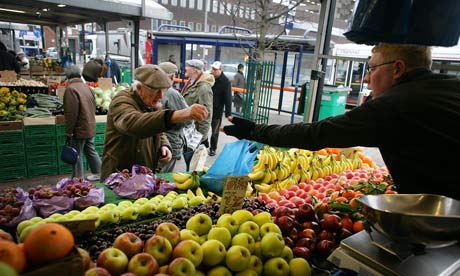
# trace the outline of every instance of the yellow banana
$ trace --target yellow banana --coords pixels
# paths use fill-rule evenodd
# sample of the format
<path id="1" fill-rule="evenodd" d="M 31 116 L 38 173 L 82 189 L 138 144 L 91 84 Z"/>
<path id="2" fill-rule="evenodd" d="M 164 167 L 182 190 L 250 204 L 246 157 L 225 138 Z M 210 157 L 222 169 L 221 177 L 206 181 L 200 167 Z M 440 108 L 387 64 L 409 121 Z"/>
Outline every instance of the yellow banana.
<path id="1" fill-rule="evenodd" d="M 191 176 L 191 174 L 183 173 L 178 172 L 180 173 L 173 173 L 172 176 L 173 180 L 177 183 L 182 183 L 189 179 Z"/>
<path id="2" fill-rule="evenodd" d="M 191 177 L 189 178 L 185 181 L 186 182 L 180 183 L 176 182 L 176 187 L 181 190 L 186 190 L 188 189 L 192 186 L 193 182 L 193 178 Z"/>
<path id="3" fill-rule="evenodd" d="M 263 170 L 265 168 L 266 160 L 266 156 L 263 154 L 259 154 L 258 157 L 259 161 L 258 162 L 253 168 L 253 170 L 254 172 L 259 170 Z"/>
<path id="4" fill-rule="evenodd" d="M 248 176 L 252 181 L 256 181 L 264 178 L 265 174 L 265 170 L 263 168 L 262 170 L 254 171 L 248 174 Z"/>
<path id="5" fill-rule="evenodd" d="M 260 192 L 265 193 L 269 193 L 272 189 L 271 185 L 269 185 L 265 183 L 260 183 L 262 184 L 255 184 L 254 187 Z"/>
<path id="6" fill-rule="evenodd" d="M 265 171 L 265 173 L 264 177 L 262 181 L 262 183 L 271 183 L 272 177 L 272 173 L 270 172 L 272 172 L 270 168 L 268 168 Z"/>
<path id="7" fill-rule="evenodd" d="M 188 199 L 192 199 L 196 196 L 195 195 L 192 190 L 188 189 L 187 191 L 187 195 Z"/>
<path id="8" fill-rule="evenodd" d="M 205 197 L 205 196 L 201 188 L 199 187 L 198 187 L 195 192 L 196 195 L 199 196 Z"/>
<path id="9" fill-rule="evenodd" d="M 302 170 L 302 172 L 300 182 L 305 183 L 306 183 L 311 180 L 311 175 L 309 171 L 307 170 Z"/>

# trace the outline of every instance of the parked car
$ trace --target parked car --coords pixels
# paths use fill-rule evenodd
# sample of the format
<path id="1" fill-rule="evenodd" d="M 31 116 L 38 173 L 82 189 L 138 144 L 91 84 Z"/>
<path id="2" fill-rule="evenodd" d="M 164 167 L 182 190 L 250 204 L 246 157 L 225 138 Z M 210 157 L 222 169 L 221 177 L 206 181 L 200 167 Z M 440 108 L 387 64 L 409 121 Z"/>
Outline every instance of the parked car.
<path id="1" fill-rule="evenodd" d="M 235 75 L 238 71 L 238 64 L 223 64 L 222 67 L 223 67 L 222 70 L 225 75 L 231 82 L 235 79 L 234 78 Z"/>
<path id="2" fill-rule="evenodd" d="M 47 57 L 53 58 L 57 58 L 59 57 L 57 48 L 55 47 L 49 47 L 51 48 L 47 48 L 46 53 Z"/>

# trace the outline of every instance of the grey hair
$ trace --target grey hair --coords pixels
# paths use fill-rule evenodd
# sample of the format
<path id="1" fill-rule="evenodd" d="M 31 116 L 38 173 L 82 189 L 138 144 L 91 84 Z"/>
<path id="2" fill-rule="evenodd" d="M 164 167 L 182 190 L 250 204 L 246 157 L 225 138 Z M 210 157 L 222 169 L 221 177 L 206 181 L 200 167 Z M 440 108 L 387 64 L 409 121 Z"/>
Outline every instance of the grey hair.
<path id="1" fill-rule="evenodd" d="M 76 78 L 81 78 L 81 70 L 77 65 L 71 64 L 66 70 L 66 75 L 67 79 Z"/>

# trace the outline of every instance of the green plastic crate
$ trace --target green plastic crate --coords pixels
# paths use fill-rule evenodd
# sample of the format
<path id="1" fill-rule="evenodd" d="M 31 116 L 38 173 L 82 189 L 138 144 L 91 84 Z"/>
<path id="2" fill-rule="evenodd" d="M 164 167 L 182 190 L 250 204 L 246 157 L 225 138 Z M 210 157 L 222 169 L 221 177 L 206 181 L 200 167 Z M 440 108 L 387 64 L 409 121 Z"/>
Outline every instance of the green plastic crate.
<path id="1" fill-rule="evenodd" d="M 30 149 L 46 146 L 53 147 L 57 146 L 56 145 L 56 138 L 55 136 L 53 137 L 26 137 L 26 140 L 25 145 L 27 150 Z"/>
<path id="2" fill-rule="evenodd" d="M 0 170 L 0 182 L 5 182 L 21 180 L 22 179 L 27 178 L 27 172 L 25 167 L 16 167 L 12 168 L 8 168 L 7 170 L 1 169 Z"/>
<path id="3" fill-rule="evenodd" d="M 24 134 L 26 138 L 29 137 L 55 137 L 56 135 L 56 129 L 55 125 L 29 125 L 24 127 Z"/>
<path id="4" fill-rule="evenodd" d="M 104 145 L 105 137 L 105 135 L 103 134 L 96 134 L 95 138 L 94 139 L 94 143 L 96 146 L 100 145 Z"/>
<path id="5" fill-rule="evenodd" d="M 3 168 L 5 168 L 5 166 L 13 165 L 18 166 L 16 165 L 24 166 L 26 159 L 24 152 L 17 152 L 15 153 L 2 153 L 0 159 L 0 169 Z"/>
<path id="6" fill-rule="evenodd" d="M 65 135 L 66 129 L 66 128 L 65 124 L 58 124 L 55 126 L 56 130 L 56 136 Z"/>
<path id="7" fill-rule="evenodd" d="M 35 164 L 34 166 L 30 167 L 28 167 L 28 177 L 30 178 L 40 176 L 52 176 L 57 175 L 58 170 L 56 165 L 55 165 Z"/>
<path id="8" fill-rule="evenodd" d="M 36 166 L 36 165 L 41 166 L 57 166 L 57 164 L 58 164 L 54 154 L 53 155 L 43 156 L 27 156 L 27 164 L 28 168 Z"/>
<path id="9" fill-rule="evenodd" d="M 21 153 L 24 154 L 25 150 L 24 145 L 23 143 L 20 143 L 16 144 L 6 144 L 8 145 L 1 144 L 0 147 L 0 158 L 5 158 L 5 155 L 17 154 Z"/>
<path id="10" fill-rule="evenodd" d="M 95 146 L 95 148 L 99 156 L 100 157 L 102 158 L 103 151 L 104 147 L 104 145 L 99 145 L 101 146 Z"/>
<path id="11" fill-rule="evenodd" d="M 21 130 L 12 130 L 10 131 L 0 131 L 0 146 L 1 148 L 16 145 L 24 145 L 24 140 L 23 131 Z"/>
<path id="12" fill-rule="evenodd" d="M 106 123 L 104 122 L 97 122 L 96 125 L 96 133 L 99 134 L 105 134 L 106 127 Z"/>
<path id="13" fill-rule="evenodd" d="M 41 157 L 56 156 L 57 152 L 56 146 L 54 145 L 47 145 L 43 146 L 39 146 L 28 148 L 26 150 L 26 154 L 28 158 L 31 157 Z"/>
<path id="14" fill-rule="evenodd" d="M 58 135 L 56 138 L 56 144 L 57 146 L 61 146 L 62 149 L 63 144 L 64 146 L 67 139 L 67 136 L 63 135 Z"/>
<path id="15" fill-rule="evenodd" d="M 65 165 L 59 166 L 58 172 L 60 175 L 65 174 L 71 174 L 72 172 L 72 166 L 68 164 L 63 164 Z"/>

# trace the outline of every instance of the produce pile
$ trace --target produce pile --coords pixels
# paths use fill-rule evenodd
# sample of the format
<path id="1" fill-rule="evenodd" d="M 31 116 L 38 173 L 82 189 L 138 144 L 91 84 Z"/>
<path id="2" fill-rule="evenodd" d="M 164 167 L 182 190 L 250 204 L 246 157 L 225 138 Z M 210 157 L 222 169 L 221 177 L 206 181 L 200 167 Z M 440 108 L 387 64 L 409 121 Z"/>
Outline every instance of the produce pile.
<path id="1" fill-rule="evenodd" d="M 96 98 L 96 104 L 98 108 L 98 112 L 107 113 L 108 110 L 113 97 L 119 92 L 128 88 L 120 84 L 116 87 L 112 87 L 112 89 L 103 90 L 99 87 L 94 88 L 94 90 Z"/>
<path id="2" fill-rule="evenodd" d="M 8 82 L 0 81 L 0 86 L 8 86 L 10 87 L 15 86 L 34 87 L 47 87 L 43 82 L 34 80 L 22 79 L 20 79 L 14 82 Z"/>
<path id="3" fill-rule="evenodd" d="M 0 87 L 0 121 L 10 121 L 21 120 L 23 117 L 22 112 L 26 109 L 27 95 L 14 89 L 11 92 L 11 89 L 7 87 Z"/>

